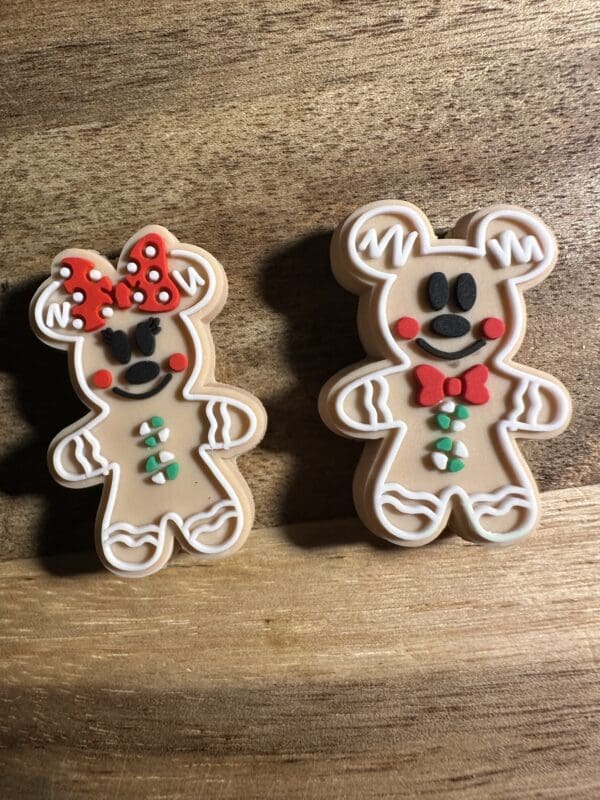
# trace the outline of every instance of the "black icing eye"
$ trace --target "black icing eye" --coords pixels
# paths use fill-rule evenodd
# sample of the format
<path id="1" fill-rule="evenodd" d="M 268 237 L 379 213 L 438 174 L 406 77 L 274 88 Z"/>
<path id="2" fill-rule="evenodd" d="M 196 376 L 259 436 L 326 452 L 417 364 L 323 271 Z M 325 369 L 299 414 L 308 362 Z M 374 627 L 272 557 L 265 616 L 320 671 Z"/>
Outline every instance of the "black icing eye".
<path id="1" fill-rule="evenodd" d="M 430 305 L 433 310 L 438 310 L 447 305 L 449 297 L 449 288 L 446 276 L 440 272 L 435 272 L 429 277 L 427 285 L 427 294 Z"/>
<path id="2" fill-rule="evenodd" d="M 462 273 L 457 277 L 455 288 L 455 295 L 457 304 L 462 311 L 469 311 L 473 306 L 476 300 L 477 293 L 476 282 L 472 275 L 468 273 Z"/>
<path id="3" fill-rule="evenodd" d="M 109 344 L 112 354 L 120 363 L 125 364 L 129 362 L 131 357 L 131 348 L 127 334 L 123 331 L 109 328 L 102 331 L 102 338 L 105 343 Z"/>
<path id="4" fill-rule="evenodd" d="M 135 331 L 135 338 L 136 344 L 141 353 L 147 356 L 153 354 L 155 349 L 155 337 L 160 331 L 160 324 L 157 317 L 152 317 L 147 320 L 137 325 Z"/>

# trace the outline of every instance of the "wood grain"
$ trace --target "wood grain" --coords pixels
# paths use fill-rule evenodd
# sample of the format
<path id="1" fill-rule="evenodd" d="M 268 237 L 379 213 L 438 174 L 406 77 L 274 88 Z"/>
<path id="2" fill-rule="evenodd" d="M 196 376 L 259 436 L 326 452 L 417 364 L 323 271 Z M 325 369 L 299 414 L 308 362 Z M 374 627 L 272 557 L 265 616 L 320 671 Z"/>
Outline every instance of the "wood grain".
<path id="1" fill-rule="evenodd" d="M 521 356 L 524 363 L 555 373 L 571 390 L 576 408 L 572 427 L 561 439 L 524 446 L 543 490 L 599 481 L 597 292 L 598 190 L 597 135 L 598 13 L 592 0 L 495 3 L 482 2 L 279 2 L 92 2 L 88 0 L 5 0 L 0 7 L 0 180 L 2 316 L 0 411 L 3 452 L 0 464 L 2 558 L 91 547 L 96 492 L 69 493 L 53 486 L 45 468 L 45 448 L 54 433 L 81 413 L 66 382 L 65 359 L 35 342 L 26 327 L 26 305 L 56 252 L 68 245 L 84 245 L 114 257 L 133 230 L 153 220 L 170 227 L 179 238 L 204 246 L 220 259 L 230 275 L 230 302 L 214 326 L 219 378 L 247 388 L 264 400 L 271 422 L 264 445 L 241 462 L 257 501 L 257 526 L 351 515 L 351 478 L 361 445 L 331 435 L 317 418 L 316 399 L 320 386 L 334 371 L 362 356 L 355 330 L 356 299 L 336 285 L 329 270 L 328 247 L 332 227 L 354 208 L 373 199 L 394 196 L 418 203 L 442 231 L 466 212 L 492 202 L 515 202 L 538 212 L 558 234 L 561 252 L 558 268 L 548 281 L 528 295 L 530 325 Z"/>
<path id="2" fill-rule="evenodd" d="M 568 489 L 544 495 L 542 530 L 512 549 L 486 549 L 449 535 L 427 549 L 403 550 L 381 543 L 353 520 L 255 531 L 240 556 L 204 568 L 183 555 L 160 574 L 139 582 L 123 581 L 101 570 L 91 555 L 6 562 L 0 566 L 0 672 L 0 796 L 9 800 L 56 798 L 220 798 L 442 798 L 597 798 L 600 792 L 600 594 L 599 583 L 600 488 Z"/>

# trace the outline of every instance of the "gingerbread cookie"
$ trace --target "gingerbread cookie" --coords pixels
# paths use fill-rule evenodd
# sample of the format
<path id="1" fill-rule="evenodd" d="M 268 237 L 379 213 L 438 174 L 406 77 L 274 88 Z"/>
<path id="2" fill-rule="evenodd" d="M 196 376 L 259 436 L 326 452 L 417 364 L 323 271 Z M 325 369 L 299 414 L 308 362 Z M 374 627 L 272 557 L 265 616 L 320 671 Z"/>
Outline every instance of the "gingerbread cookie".
<path id="1" fill-rule="evenodd" d="M 187 551 L 210 559 L 234 552 L 243 544 L 253 523 L 254 507 L 250 492 L 234 460 L 260 442 L 267 424 L 264 409 L 256 398 L 240 389 L 214 382 L 214 351 L 209 325 L 226 301 L 227 283 L 222 265 L 206 251 L 178 241 L 165 227 L 146 226 L 127 241 L 116 268 L 97 252 L 74 249 L 62 251 L 53 262 L 50 277 L 38 290 L 31 304 L 32 326 L 39 337 L 49 345 L 68 351 L 72 385 L 92 412 L 53 439 L 48 458 L 57 482 L 78 488 L 103 482 L 104 490 L 96 528 L 97 551 L 107 567 L 121 576 L 144 576 L 157 571 L 169 560 L 176 542 Z"/>
<path id="2" fill-rule="evenodd" d="M 467 538 L 501 544 L 518 540 L 535 529 L 540 511 L 536 485 L 516 443 L 518 437 L 553 437 L 565 429 L 570 419 L 570 397 L 557 379 L 511 361 L 526 331 L 523 291 L 544 279 L 556 264 L 557 249 L 554 237 L 538 217 L 515 206 L 494 206 L 461 219 L 447 239 L 437 239 L 427 217 L 413 204 L 384 200 L 360 208 L 337 229 L 331 247 L 333 272 L 344 287 L 360 296 L 358 320 L 360 337 L 371 360 L 342 371 L 323 387 L 319 403 L 322 418 L 331 429 L 345 436 L 367 440 L 354 480 L 354 496 L 358 514 L 367 527 L 388 541 L 407 546 L 424 545 L 439 535 L 453 511 L 459 532 Z"/>

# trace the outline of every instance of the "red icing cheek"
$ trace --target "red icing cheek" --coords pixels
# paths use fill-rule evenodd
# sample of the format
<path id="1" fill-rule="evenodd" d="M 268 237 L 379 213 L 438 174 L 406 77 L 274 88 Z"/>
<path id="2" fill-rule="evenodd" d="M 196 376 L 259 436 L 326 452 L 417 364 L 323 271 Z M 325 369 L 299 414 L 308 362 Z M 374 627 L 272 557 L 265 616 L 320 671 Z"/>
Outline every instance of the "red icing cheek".
<path id="1" fill-rule="evenodd" d="M 486 339 L 493 340 L 500 338 L 504 335 L 506 328 L 505 323 L 500 318 L 490 317 L 483 320 L 481 328 L 482 334 Z"/>
<path id="2" fill-rule="evenodd" d="M 412 339 L 416 337 L 419 332 L 420 328 L 418 321 L 414 317 L 405 316 L 407 317 L 402 317 L 395 323 L 395 332 L 398 337 L 404 339 Z"/>
<path id="3" fill-rule="evenodd" d="M 111 386 L 112 382 L 112 375 L 110 371 L 105 369 L 102 369 L 95 372 L 92 377 L 92 383 L 96 388 L 105 389 Z"/>
<path id="4" fill-rule="evenodd" d="M 188 359 L 186 355 L 182 353 L 175 353 L 169 357 L 168 364 L 170 369 L 175 372 L 180 372 L 186 369 L 188 365 Z"/>

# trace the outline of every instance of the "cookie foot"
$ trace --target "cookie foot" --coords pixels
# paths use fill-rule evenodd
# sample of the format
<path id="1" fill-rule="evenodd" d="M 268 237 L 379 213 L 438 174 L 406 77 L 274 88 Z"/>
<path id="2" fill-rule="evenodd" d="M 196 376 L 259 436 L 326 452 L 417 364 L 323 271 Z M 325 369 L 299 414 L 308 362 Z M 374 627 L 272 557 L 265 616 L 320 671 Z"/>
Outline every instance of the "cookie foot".
<path id="1" fill-rule="evenodd" d="M 206 510 L 186 518 L 182 531 L 185 541 L 184 546 L 188 549 L 205 554 L 221 554 L 233 548 L 240 540 L 244 527 L 244 516 L 238 503 L 230 499 L 226 499 L 218 502 Z"/>
<path id="2" fill-rule="evenodd" d="M 101 534 L 101 549 L 102 555 L 108 567 L 118 574 L 123 574 L 129 577 L 144 576 L 157 571 L 169 560 L 173 549 L 173 536 L 157 526 L 136 527 L 125 523 L 112 525 Z"/>
<path id="3" fill-rule="evenodd" d="M 537 500 L 529 489 L 517 486 L 505 486 L 492 493 L 473 494 L 469 499 L 470 503 L 466 510 L 466 516 L 469 526 L 475 535 L 485 541 L 501 544 L 508 544 L 516 541 L 526 536 L 533 531 L 537 523 L 539 513 Z"/>
<path id="4" fill-rule="evenodd" d="M 441 533 L 447 516 L 446 507 L 435 495 L 423 492 L 413 492 L 398 484 L 385 484 L 375 498 L 374 511 L 379 524 L 385 533 L 385 538 L 394 543 L 405 546 L 420 546 L 433 540 Z"/>

